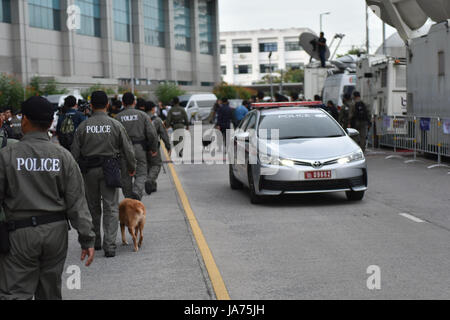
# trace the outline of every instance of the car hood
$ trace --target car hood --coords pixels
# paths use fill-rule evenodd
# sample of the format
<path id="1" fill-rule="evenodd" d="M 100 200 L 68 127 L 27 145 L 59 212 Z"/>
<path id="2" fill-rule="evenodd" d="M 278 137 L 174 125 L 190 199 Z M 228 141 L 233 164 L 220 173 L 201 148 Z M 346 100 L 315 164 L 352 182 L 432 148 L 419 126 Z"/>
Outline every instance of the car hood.
<path id="1" fill-rule="evenodd" d="M 281 140 L 279 142 L 279 157 L 287 159 L 308 160 L 323 160 L 330 159 L 346 155 L 360 150 L 359 146 L 348 136 L 342 136 L 344 137 L 330 138 L 319 138 L 303 139 Z M 268 143 L 268 148 L 273 150 L 277 146 L 272 143 Z"/>

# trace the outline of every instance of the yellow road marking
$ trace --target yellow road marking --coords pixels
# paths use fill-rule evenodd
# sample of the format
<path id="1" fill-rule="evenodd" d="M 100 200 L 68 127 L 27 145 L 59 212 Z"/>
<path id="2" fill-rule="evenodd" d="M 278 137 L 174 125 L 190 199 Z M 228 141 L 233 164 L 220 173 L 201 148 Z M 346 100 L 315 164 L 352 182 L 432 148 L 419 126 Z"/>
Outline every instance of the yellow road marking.
<path id="1" fill-rule="evenodd" d="M 207 270 L 215 293 L 218 300 L 230 300 L 230 297 L 219 270 L 216 264 L 213 256 L 200 227 L 184 190 L 172 163 L 167 163 L 170 171 L 176 188 L 193 233 Z M 166 147 L 162 146 L 166 159 L 170 159 Z"/>

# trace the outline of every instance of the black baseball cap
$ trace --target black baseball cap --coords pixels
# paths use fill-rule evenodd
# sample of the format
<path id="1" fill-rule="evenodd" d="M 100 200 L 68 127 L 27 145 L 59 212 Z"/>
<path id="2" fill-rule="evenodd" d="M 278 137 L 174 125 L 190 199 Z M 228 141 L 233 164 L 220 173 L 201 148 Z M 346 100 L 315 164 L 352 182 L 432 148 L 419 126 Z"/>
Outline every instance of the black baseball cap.
<path id="1" fill-rule="evenodd" d="M 91 103 L 94 108 L 98 108 L 100 109 L 105 108 L 108 104 L 108 98 L 105 92 L 103 91 L 96 91 L 91 94 Z"/>
<path id="2" fill-rule="evenodd" d="M 51 103 L 46 99 L 42 97 L 38 96 L 34 96 L 22 103 L 22 114 L 30 120 L 35 121 L 41 121 L 45 122 L 49 121 L 53 121 L 54 113 L 54 109 Z"/>

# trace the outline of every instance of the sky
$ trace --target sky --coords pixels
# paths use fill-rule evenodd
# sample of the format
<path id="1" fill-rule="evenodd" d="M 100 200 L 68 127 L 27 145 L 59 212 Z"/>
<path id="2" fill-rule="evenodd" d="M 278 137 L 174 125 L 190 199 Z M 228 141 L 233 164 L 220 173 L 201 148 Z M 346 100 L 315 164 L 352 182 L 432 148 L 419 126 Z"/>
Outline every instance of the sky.
<path id="1" fill-rule="evenodd" d="M 296 27 L 307 27 L 319 34 L 320 28 L 320 14 L 328 11 L 332 14 L 323 16 L 323 28 L 330 43 L 335 33 L 342 33 L 346 35 L 338 52 L 342 54 L 351 49 L 352 45 L 365 48 L 366 39 L 365 0 L 219 0 L 219 17 L 220 31 L 233 31 L 263 29 L 278 29 Z M 382 43 L 382 21 L 370 11 L 369 18 L 369 25 L 370 53 L 375 52 Z M 397 31 L 388 25 L 386 31 L 387 37 Z"/>

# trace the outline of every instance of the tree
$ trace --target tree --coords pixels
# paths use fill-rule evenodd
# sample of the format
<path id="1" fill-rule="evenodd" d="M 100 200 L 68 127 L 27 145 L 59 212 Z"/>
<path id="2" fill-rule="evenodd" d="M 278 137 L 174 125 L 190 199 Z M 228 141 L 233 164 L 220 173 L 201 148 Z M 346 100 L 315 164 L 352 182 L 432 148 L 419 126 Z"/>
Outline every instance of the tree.
<path id="1" fill-rule="evenodd" d="M 20 108 L 21 104 L 24 100 L 24 89 L 21 83 L 17 79 L 12 76 L 8 75 L 4 73 L 0 73 L 0 107 L 12 107 L 14 111 L 18 110 Z"/>
<path id="2" fill-rule="evenodd" d="M 343 54 L 338 54 L 337 57 L 339 58 L 348 55 L 355 55 L 359 56 L 365 54 L 366 54 L 366 50 L 361 48 L 359 48 L 353 45 L 352 47 L 347 53 Z"/>
<path id="3" fill-rule="evenodd" d="M 173 83 L 163 83 L 158 86 L 155 91 L 155 94 L 159 101 L 166 105 L 170 104 L 173 98 L 180 96 L 187 93 L 183 90 L 177 85 Z"/>
<path id="4" fill-rule="evenodd" d="M 235 86 L 227 84 L 226 82 L 222 82 L 213 89 L 213 93 L 217 96 L 218 99 L 225 99 L 223 98 L 232 99 L 239 99 L 248 100 L 250 99 L 252 95 L 256 95 L 257 93 L 256 91 L 251 89 L 239 86 Z"/>
<path id="5" fill-rule="evenodd" d="M 92 86 L 87 89 L 82 91 L 81 94 L 85 100 L 89 100 L 88 99 L 92 94 L 93 92 L 98 91 L 103 91 L 108 95 L 110 95 L 115 94 L 115 90 L 111 89 L 113 88 L 104 87 L 100 84 L 99 83 L 97 84 Z"/>
<path id="6" fill-rule="evenodd" d="M 30 83 L 28 87 L 27 85 L 26 92 L 26 98 L 37 95 L 42 96 L 52 95 L 59 94 L 63 94 L 67 93 L 67 89 L 59 89 L 57 83 L 54 79 L 50 79 L 50 80 L 44 83 L 44 81 L 39 77 L 33 77 L 30 81 Z"/>

